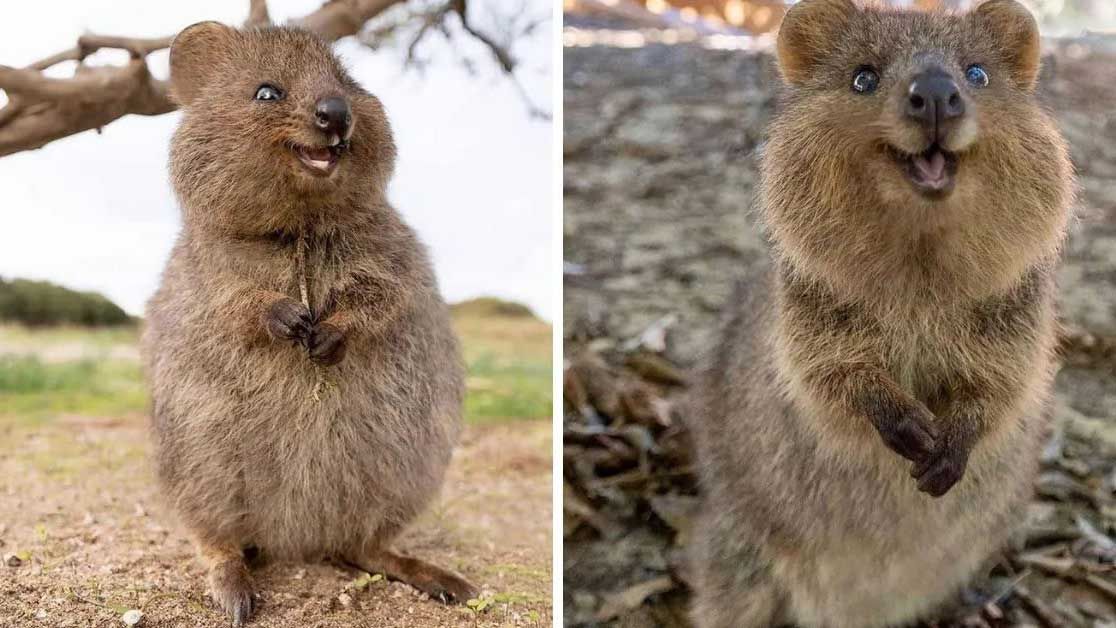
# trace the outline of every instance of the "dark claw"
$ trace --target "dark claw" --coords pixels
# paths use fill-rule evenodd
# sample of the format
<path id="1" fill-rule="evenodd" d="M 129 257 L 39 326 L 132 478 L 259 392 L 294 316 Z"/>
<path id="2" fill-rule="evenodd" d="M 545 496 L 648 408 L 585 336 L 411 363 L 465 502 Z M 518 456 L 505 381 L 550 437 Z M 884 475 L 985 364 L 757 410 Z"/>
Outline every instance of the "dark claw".
<path id="1" fill-rule="evenodd" d="M 346 348 L 345 335 L 340 329 L 333 325 L 326 323 L 320 323 L 311 331 L 307 344 L 308 353 L 311 360 L 325 366 L 331 366 L 340 362 L 345 356 Z"/>
<path id="2" fill-rule="evenodd" d="M 233 626 L 241 626 L 250 618 L 256 607 L 254 592 L 247 571 L 242 563 L 230 561 L 217 566 L 211 571 L 209 578 L 210 596 L 216 606 L 230 618 Z"/>
<path id="3" fill-rule="evenodd" d="M 479 590 L 467 581 L 457 575 L 440 569 L 435 569 L 430 580 L 423 582 L 414 582 L 413 586 L 425 592 L 431 599 L 436 600 L 446 605 L 463 604 L 479 596 Z"/>
<path id="4" fill-rule="evenodd" d="M 940 497 L 946 494 L 964 475 L 967 463 L 968 453 L 957 448 L 946 446 L 933 458 L 921 464 L 916 464 L 912 472 L 912 477 L 916 477 L 918 489 L 934 497 Z"/>
<path id="5" fill-rule="evenodd" d="M 254 600 L 251 594 L 246 594 L 233 601 L 231 605 L 226 609 L 232 621 L 233 626 L 241 626 L 248 621 L 254 610 Z"/>
<path id="6" fill-rule="evenodd" d="M 886 445 L 901 456 L 918 464 L 924 463 L 931 458 L 935 450 L 938 437 L 937 431 L 928 412 L 908 412 L 889 421 L 882 422 L 876 426 Z"/>
<path id="7" fill-rule="evenodd" d="M 277 300 L 269 309 L 265 320 L 268 333 L 275 339 L 290 340 L 299 343 L 305 343 L 311 332 L 312 326 L 311 312 L 301 303 L 289 298 Z"/>
<path id="8" fill-rule="evenodd" d="M 443 604 L 464 604 L 470 599 L 478 597 L 480 593 L 474 586 L 467 581 L 453 574 L 446 574 L 441 583 L 442 589 L 438 598 Z"/>

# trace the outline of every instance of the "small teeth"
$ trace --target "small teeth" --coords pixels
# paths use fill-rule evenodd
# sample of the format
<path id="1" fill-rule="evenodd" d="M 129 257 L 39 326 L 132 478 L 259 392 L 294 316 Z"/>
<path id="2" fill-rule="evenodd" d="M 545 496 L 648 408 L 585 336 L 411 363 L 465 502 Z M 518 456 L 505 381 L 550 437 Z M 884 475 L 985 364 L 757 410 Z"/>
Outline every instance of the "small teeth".
<path id="1" fill-rule="evenodd" d="M 308 160 L 309 165 L 315 168 L 322 170 L 326 170 L 329 168 L 330 162 L 326 161 L 312 160 Z"/>
<path id="2" fill-rule="evenodd" d="M 336 134 L 332 134 L 330 139 L 329 146 L 331 147 L 335 147 L 341 144 L 342 140 L 340 136 Z"/>

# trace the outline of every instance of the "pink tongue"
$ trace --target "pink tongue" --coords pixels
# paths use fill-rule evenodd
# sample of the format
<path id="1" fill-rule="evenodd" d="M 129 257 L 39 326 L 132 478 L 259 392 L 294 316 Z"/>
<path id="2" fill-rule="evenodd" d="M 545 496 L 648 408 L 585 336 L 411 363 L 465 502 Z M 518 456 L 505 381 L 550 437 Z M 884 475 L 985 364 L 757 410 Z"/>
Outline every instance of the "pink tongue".
<path id="1" fill-rule="evenodd" d="M 939 151 L 935 150 L 928 159 L 924 156 L 919 156 L 914 159 L 914 164 L 921 178 L 929 182 L 936 182 L 943 178 L 945 166 L 945 159 L 943 154 Z"/>
<path id="2" fill-rule="evenodd" d="M 305 155 L 309 158 L 316 161 L 329 161 L 331 158 L 331 152 L 326 148 L 320 148 L 312 149 L 308 148 L 304 150 Z"/>

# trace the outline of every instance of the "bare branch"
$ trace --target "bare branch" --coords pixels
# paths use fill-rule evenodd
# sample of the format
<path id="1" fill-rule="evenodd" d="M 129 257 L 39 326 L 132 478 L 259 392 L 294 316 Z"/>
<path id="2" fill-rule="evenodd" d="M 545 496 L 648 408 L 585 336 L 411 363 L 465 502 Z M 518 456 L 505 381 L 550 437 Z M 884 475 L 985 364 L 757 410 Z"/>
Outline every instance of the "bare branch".
<path id="1" fill-rule="evenodd" d="M 31 64 L 28 69 L 40 70 L 45 70 L 59 63 L 72 60 L 77 61 L 81 60 L 82 56 L 81 49 L 76 47 L 75 48 L 61 52 Z"/>
<path id="2" fill-rule="evenodd" d="M 133 59 L 126 66 L 85 68 L 71 79 L 50 79 L 29 70 L 0 69 L 0 83 L 17 94 L 0 113 L 0 156 L 40 147 L 52 141 L 87 130 L 99 128 L 129 113 L 144 115 L 159 115 L 173 110 L 175 106 L 168 97 L 166 83 L 151 77 L 143 59 Z M 15 114 L 7 113 L 14 106 Z"/>
<path id="3" fill-rule="evenodd" d="M 465 33 L 482 44 L 492 55 L 502 71 L 512 83 L 527 108 L 530 117 L 542 120 L 551 120 L 551 114 L 544 109 L 534 104 L 516 73 L 519 64 L 512 54 L 509 45 L 503 44 L 496 38 L 478 29 L 468 18 L 466 0 L 449 0 L 444 4 L 411 13 L 402 19 L 366 32 L 361 37 L 362 43 L 373 49 L 378 49 L 384 41 L 393 36 L 406 25 L 418 23 L 418 28 L 409 39 L 403 65 L 422 68 L 423 64 L 418 55 L 418 47 L 432 31 L 441 32 L 453 44 L 453 36 L 447 26 L 450 15 L 456 15 Z M 532 19 L 524 26 L 512 25 L 507 33 L 509 41 L 518 36 L 525 36 L 536 30 L 544 20 Z M 462 54 L 461 60 L 468 71 L 473 72 L 472 61 Z"/>
<path id="4" fill-rule="evenodd" d="M 551 114 L 542 108 L 534 104 L 515 72 L 518 64 L 512 55 L 508 46 L 501 44 L 491 37 L 475 28 L 470 22 L 467 16 L 466 0 L 450 0 L 450 5 L 459 18 L 463 29 L 471 36 L 487 47 L 510 80 L 527 108 L 530 117 L 546 121 L 551 120 Z M 529 22 L 522 35 L 537 28 L 537 21 Z"/>
<path id="5" fill-rule="evenodd" d="M 132 59 L 140 59 L 155 51 L 168 48 L 173 38 L 172 36 L 151 39 L 109 36 L 86 34 L 78 38 L 78 49 L 80 53 L 79 61 L 99 50 L 105 48 L 120 49 L 128 51 Z"/>
<path id="6" fill-rule="evenodd" d="M 532 118 L 544 121 L 550 121 L 552 118 L 551 113 L 535 104 L 531 99 L 525 88 L 514 74 L 509 73 L 510 78 L 528 111 L 528 115 Z"/>
<path id="7" fill-rule="evenodd" d="M 453 9 L 450 3 L 422 13 L 414 15 L 412 19 L 417 19 L 421 21 L 421 25 L 408 46 L 404 65 L 419 65 L 417 50 L 420 43 L 431 30 L 440 30 L 447 16 Z"/>
<path id="8" fill-rule="evenodd" d="M 144 60 L 147 54 L 170 46 L 172 37 L 149 39 L 86 34 L 79 37 L 76 47 L 53 55 L 22 69 L 0 66 L 0 87 L 8 94 L 9 102 L 0 112 L 0 156 L 37 148 L 57 139 L 92 129 L 97 129 L 127 114 L 159 115 L 176 109 L 169 97 L 167 85 L 151 76 Z M 63 79 L 46 77 L 41 71 L 66 61 L 81 62 L 92 53 L 107 48 L 127 50 L 132 60 L 125 66 L 88 67 L 79 65 L 72 77 Z"/>
<path id="9" fill-rule="evenodd" d="M 86 34 L 78 39 L 76 46 L 36 62 L 23 69 L 0 66 L 0 88 L 8 95 L 8 102 L 0 111 L 0 156 L 39 148 L 52 141 L 87 130 L 98 129 L 127 114 L 158 115 L 172 111 L 178 107 L 170 98 L 167 82 L 152 78 L 144 60 L 151 53 L 169 47 L 173 37 L 139 38 Z M 317 10 L 293 22 L 331 41 L 357 34 L 367 22 L 394 6 L 409 0 L 329 0 Z M 514 80 L 515 62 L 508 49 L 476 29 L 467 20 L 464 0 L 452 1 L 423 14 L 424 21 L 408 50 L 408 58 L 413 60 L 415 46 L 429 31 L 436 30 L 450 37 L 444 21 L 449 14 L 457 14 L 465 31 L 488 47 L 503 70 Z M 87 67 L 81 63 L 94 52 L 107 48 L 125 50 L 131 56 L 125 66 Z M 266 0 L 249 0 L 248 26 L 270 24 Z M 74 75 L 68 78 L 49 78 L 41 72 L 67 60 L 79 62 Z M 532 117 L 550 117 L 528 102 Z M 527 102 L 525 90 L 516 82 L 517 88 Z M 382 32 L 390 33 L 396 26 L 390 26 Z"/>
<path id="10" fill-rule="evenodd" d="M 508 49 L 474 28 L 468 20 L 466 6 L 466 0 L 451 0 L 450 5 L 459 18 L 463 29 L 473 37 L 489 48 L 504 72 L 513 75 L 516 64 Z"/>
<path id="11" fill-rule="evenodd" d="M 406 0 L 331 0 L 315 12 L 294 23 L 315 32 L 326 39 L 332 41 L 357 34 L 367 21 L 379 15 L 389 8 L 397 4 L 402 4 Z"/>
<path id="12" fill-rule="evenodd" d="M 0 108 L 0 127 L 3 127 L 6 123 L 19 114 L 23 106 L 22 101 L 14 96 L 9 96 L 9 100 L 5 107 Z"/>
<path id="13" fill-rule="evenodd" d="M 34 100 L 45 100 L 71 98 L 96 97 L 95 92 L 104 88 L 111 76 L 107 74 L 87 74 L 67 79 L 48 78 L 39 72 L 29 69 L 18 69 L 0 65 L 0 83 L 6 91 L 17 94 L 22 98 Z"/>

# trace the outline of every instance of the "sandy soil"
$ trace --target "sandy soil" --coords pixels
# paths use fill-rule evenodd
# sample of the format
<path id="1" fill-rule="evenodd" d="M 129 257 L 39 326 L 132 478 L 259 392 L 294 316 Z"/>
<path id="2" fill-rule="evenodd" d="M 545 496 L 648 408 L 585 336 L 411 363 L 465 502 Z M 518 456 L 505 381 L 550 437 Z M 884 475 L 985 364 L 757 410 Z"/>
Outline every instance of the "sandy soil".
<path id="1" fill-rule="evenodd" d="M 148 461 L 144 416 L 116 418 L 65 417 L 47 425 L 0 424 L 0 553 L 7 559 L 0 567 L 0 628 L 124 626 L 121 617 L 129 608 L 143 611 L 145 627 L 227 626 L 227 622 L 208 605 L 202 573 L 188 541 L 158 497 Z M 400 540 L 399 549 L 458 571 L 482 588 L 488 604 L 480 613 L 462 606 L 447 607 L 425 598 L 405 584 L 358 580 L 363 574 L 329 564 L 270 564 L 256 570 L 261 606 L 251 626 L 278 628 L 497 626 L 549 626 L 551 622 L 551 430 L 548 421 L 467 427 L 440 501 Z"/>

